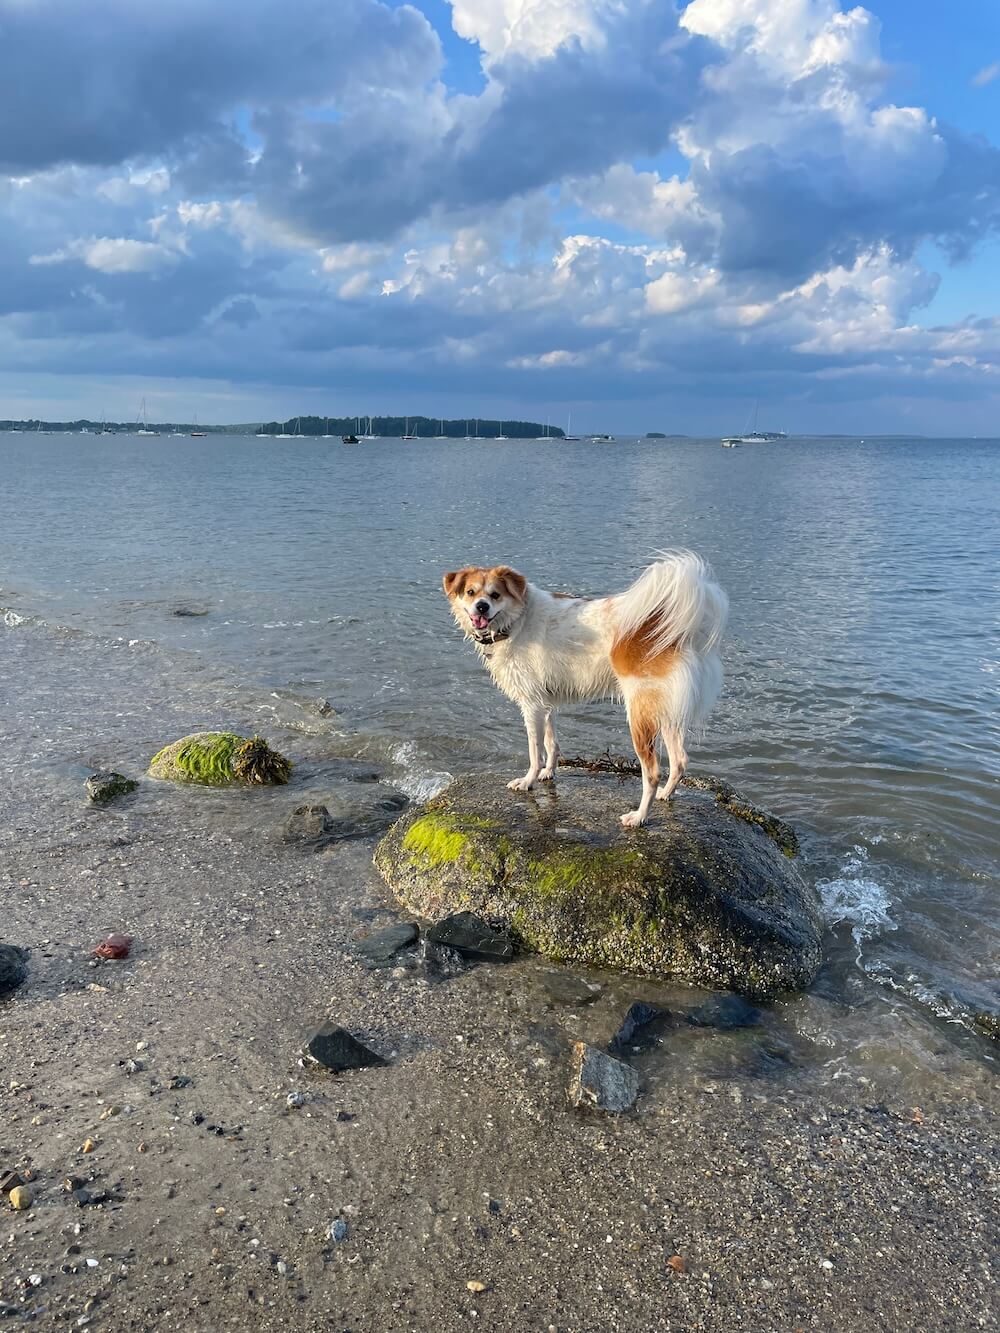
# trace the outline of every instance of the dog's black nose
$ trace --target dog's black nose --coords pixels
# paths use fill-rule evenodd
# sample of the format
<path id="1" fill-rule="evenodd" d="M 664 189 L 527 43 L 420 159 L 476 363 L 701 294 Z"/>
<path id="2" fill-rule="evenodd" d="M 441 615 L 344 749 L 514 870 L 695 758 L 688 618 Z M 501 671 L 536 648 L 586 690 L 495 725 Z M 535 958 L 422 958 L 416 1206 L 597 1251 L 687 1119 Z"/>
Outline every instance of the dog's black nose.
<path id="1" fill-rule="evenodd" d="M 490 610 L 490 605 L 488 601 L 484 600 L 479 600 L 475 606 L 476 612 L 480 615 L 484 615 Z"/>

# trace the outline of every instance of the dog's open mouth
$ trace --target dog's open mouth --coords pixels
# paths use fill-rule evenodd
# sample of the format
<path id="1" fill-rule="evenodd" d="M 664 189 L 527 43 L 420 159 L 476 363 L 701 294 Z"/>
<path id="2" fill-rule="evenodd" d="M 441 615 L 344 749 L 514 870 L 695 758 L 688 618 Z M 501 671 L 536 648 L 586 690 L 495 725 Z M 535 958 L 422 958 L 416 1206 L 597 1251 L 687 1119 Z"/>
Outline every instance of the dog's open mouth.
<path id="1" fill-rule="evenodd" d="M 489 628 L 490 621 L 488 617 L 470 613 L 470 618 L 473 628 L 477 630 L 484 630 Z"/>

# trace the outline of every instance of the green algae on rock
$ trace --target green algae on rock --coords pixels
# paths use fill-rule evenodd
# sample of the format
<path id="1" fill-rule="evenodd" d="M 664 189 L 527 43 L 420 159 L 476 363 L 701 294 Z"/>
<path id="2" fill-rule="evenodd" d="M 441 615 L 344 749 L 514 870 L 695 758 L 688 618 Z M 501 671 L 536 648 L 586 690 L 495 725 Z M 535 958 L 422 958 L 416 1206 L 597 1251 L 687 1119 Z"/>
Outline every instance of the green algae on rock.
<path id="1" fill-rule="evenodd" d="M 292 766 L 289 760 L 270 748 L 261 736 L 245 737 L 229 732 L 200 732 L 183 737 L 159 751 L 150 762 L 149 776 L 160 779 L 216 786 L 247 785 L 280 785 L 288 782 Z"/>
<path id="2" fill-rule="evenodd" d="M 510 931 L 518 945 L 558 961 L 572 961 L 736 991 L 758 1002 L 810 985 L 819 967 L 821 929 L 818 898 L 759 824 L 746 822 L 720 803 L 694 793 L 677 795 L 669 807 L 656 806 L 649 824 L 636 832 L 621 829 L 621 784 L 607 777 L 561 775 L 558 785 L 523 795 L 509 792 L 499 775 L 468 776 L 397 822 L 376 848 L 374 861 L 400 902 L 428 920 L 467 909 Z"/>

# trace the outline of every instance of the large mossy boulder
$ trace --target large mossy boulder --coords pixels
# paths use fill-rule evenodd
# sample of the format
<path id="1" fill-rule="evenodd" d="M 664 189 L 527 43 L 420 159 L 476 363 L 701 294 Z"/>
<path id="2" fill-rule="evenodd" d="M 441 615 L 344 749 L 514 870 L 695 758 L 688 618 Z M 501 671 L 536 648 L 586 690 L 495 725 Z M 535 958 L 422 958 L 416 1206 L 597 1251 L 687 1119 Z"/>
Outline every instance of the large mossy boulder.
<path id="1" fill-rule="evenodd" d="M 705 795 L 689 791 L 677 793 L 669 806 L 656 805 L 647 826 L 626 832 L 618 820 L 628 796 L 615 778 L 561 776 L 558 785 L 525 795 L 510 793 L 499 775 L 477 775 L 460 779 L 443 793 L 400 819 L 376 847 L 375 862 L 398 899 L 410 910 L 429 920 L 467 909 L 509 929 L 520 946 L 559 961 L 572 961 L 735 991 L 759 1002 L 810 985 L 820 967 L 821 929 L 818 898 L 764 827 Z"/>
<path id="2" fill-rule="evenodd" d="M 200 732 L 183 737 L 159 751 L 152 760 L 148 772 L 152 778 L 216 786 L 251 785 L 281 785 L 289 780 L 292 766 L 289 760 L 270 748 L 261 736 L 245 737 L 229 732 Z"/>

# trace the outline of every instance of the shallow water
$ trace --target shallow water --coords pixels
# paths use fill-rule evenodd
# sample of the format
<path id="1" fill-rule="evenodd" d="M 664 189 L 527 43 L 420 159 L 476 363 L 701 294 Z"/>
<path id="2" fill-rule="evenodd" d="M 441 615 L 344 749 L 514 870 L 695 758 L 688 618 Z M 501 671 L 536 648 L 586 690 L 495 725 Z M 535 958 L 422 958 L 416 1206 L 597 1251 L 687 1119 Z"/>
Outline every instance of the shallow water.
<path id="1" fill-rule="evenodd" d="M 83 770 L 97 762 L 139 767 L 162 742 L 196 726 L 251 725 L 278 737 L 301 758 L 296 789 L 325 792 L 345 778 L 347 757 L 386 766 L 410 796 L 428 795 L 454 773 L 485 765 L 521 770 L 521 722 L 458 638 L 439 588 L 441 571 L 468 563 L 508 561 L 548 588 L 598 595 L 624 587 L 658 547 L 688 545 L 709 558 L 732 600 L 725 692 L 702 741 L 689 745 L 694 770 L 716 771 L 797 824 L 804 838 L 803 872 L 819 885 L 829 915 L 828 963 L 814 993 L 775 1015 L 854 1066 L 890 1057 L 916 1070 L 940 1060 L 942 1046 L 977 1062 L 993 1058 L 974 1030 L 973 1013 L 1000 1008 L 996 974 L 1000 926 L 995 894 L 997 857 L 997 446 L 991 441 L 793 441 L 729 451 L 707 442 L 622 441 L 614 445 L 381 441 L 348 449 L 338 442 L 0 436 L 6 504 L 0 532 L 0 671 L 8 697 L 3 742 L 23 818 L 32 801 L 77 792 Z M 566 710 L 560 736 L 566 753 L 628 749 L 622 711 L 607 704 Z M 218 793 L 191 803 L 192 818 L 251 820 L 256 804 Z"/>

